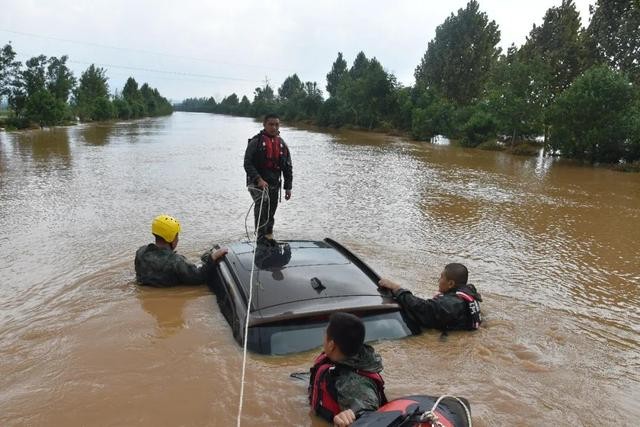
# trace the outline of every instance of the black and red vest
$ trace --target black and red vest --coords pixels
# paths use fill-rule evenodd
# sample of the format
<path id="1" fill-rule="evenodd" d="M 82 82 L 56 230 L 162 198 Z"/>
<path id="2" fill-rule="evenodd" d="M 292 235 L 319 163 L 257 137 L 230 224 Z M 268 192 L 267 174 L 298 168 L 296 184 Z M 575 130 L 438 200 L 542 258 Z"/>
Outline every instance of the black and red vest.
<path id="1" fill-rule="evenodd" d="M 469 322 L 467 326 L 469 330 L 478 330 L 482 322 L 482 321 L 479 303 L 482 300 L 473 296 L 472 294 L 461 289 L 458 289 L 455 293 L 456 297 L 460 299 L 466 303 Z M 436 299 L 443 296 L 443 293 L 438 293 L 433 297 Z"/>
<path id="2" fill-rule="evenodd" d="M 279 136 L 271 137 L 264 133 L 260 133 L 260 148 L 264 155 L 263 161 L 259 166 L 264 169 L 269 169 L 277 171 L 281 171 L 281 160 L 286 154 L 286 148 L 282 140 Z"/>
<path id="3" fill-rule="evenodd" d="M 469 314 L 471 320 L 470 329 L 474 330 L 479 329 L 480 325 L 482 321 L 479 304 L 475 297 L 465 292 L 459 290 L 456 292 L 456 296 L 466 302 Z"/>
<path id="4" fill-rule="evenodd" d="M 310 372 L 309 397 L 311 407 L 316 414 L 329 422 L 333 422 L 333 418 L 341 411 L 337 398 L 337 393 L 335 387 L 335 380 L 339 374 L 338 369 L 349 369 L 349 367 L 342 365 L 338 368 L 334 362 L 332 361 L 322 352 L 315 360 Z M 384 381 L 379 373 L 355 369 L 351 370 L 357 374 L 370 379 L 376 384 L 381 404 L 385 404 L 387 401 L 384 391 Z"/>

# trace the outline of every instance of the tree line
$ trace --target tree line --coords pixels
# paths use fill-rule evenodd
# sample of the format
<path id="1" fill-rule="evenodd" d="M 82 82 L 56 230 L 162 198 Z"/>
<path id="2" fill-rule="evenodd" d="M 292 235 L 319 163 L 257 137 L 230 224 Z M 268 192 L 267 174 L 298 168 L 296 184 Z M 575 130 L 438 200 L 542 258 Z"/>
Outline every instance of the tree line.
<path id="1" fill-rule="evenodd" d="M 371 129 L 404 131 L 421 141 L 442 134 L 465 145 L 499 149 L 504 146 L 495 141 L 506 141 L 517 149 L 523 142 L 530 143 L 544 135 L 544 146 L 550 153 L 593 162 L 640 161 L 640 2 L 636 0 L 599 0 L 590 7 L 591 20 L 584 28 L 573 0 L 563 0 L 559 6 L 548 9 L 540 26 L 534 25 L 522 46 L 511 45 L 505 53 L 497 46 L 500 41 L 500 29 L 481 9 L 478 1 L 472 0 L 465 7 L 452 14 L 440 25 L 415 70 L 415 86 L 404 86 L 374 58 L 369 58 L 361 51 L 350 66 L 340 52 L 327 75 L 326 100 L 316 82 L 303 82 L 297 74 L 287 77 L 276 93 L 268 83 L 255 90 L 253 100 L 232 94 L 217 103 L 212 97 L 186 99 L 175 109 L 257 117 L 271 111 L 279 113 L 285 120 L 313 122 L 321 126 L 348 126 Z"/>
<path id="2" fill-rule="evenodd" d="M 48 57 L 42 55 L 29 59 L 23 64 L 15 60 L 17 54 L 9 43 L 0 50 L 0 102 L 4 98 L 8 100 L 9 115 L 6 121 L 9 126 L 17 128 L 25 128 L 35 125 L 42 126 L 51 126 L 80 121 L 101 121 L 113 119 L 129 119 L 172 114 L 173 108 L 169 101 L 160 95 L 157 89 L 151 87 L 146 83 L 139 87 L 135 79 L 129 76 L 120 94 L 110 95 L 106 70 L 92 64 L 76 79 L 67 65 L 68 56 Z"/>

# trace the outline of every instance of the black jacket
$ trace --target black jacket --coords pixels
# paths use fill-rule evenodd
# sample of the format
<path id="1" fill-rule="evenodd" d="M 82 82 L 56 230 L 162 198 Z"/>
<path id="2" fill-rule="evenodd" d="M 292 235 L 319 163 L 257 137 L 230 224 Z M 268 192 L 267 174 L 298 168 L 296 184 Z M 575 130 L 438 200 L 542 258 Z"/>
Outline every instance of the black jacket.
<path id="1" fill-rule="evenodd" d="M 442 331 L 455 330 L 472 330 L 472 316 L 467 302 L 455 294 L 457 291 L 461 291 L 471 296 L 478 302 L 482 301 L 480 295 L 472 284 L 454 287 L 444 294 L 435 297 L 431 299 L 424 299 L 414 296 L 410 291 L 401 288 L 393 292 L 394 299 L 401 305 L 403 309 L 408 315 L 419 323 L 422 328 L 429 329 L 437 329 Z"/>
<path id="2" fill-rule="evenodd" d="M 280 176 L 284 176 L 284 190 L 292 190 L 292 163 L 289 149 L 284 140 L 280 138 L 284 146 L 284 152 L 280 159 L 280 170 L 275 170 L 262 167 L 266 160 L 266 156 L 265 151 L 262 146 L 262 138 L 263 130 L 249 140 L 245 153 L 244 162 L 244 166 L 247 176 L 247 186 L 256 184 L 259 176 L 265 180 L 271 188 L 280 188 Z"/>

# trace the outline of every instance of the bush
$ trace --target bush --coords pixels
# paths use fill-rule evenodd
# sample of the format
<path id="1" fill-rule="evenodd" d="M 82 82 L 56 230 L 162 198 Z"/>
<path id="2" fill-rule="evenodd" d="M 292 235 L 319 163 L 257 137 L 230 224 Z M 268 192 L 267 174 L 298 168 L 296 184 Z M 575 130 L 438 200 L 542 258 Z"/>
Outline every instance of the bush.
<path id="1" fill-rule="evenodd" d="M 501 144 L 496 140 L 488 140 L 478 145 L 477 148 L 484 150 L 491 151 L 504 151 L 506 147 L 502 144 Z"/>
<path id="2" fill-rule="evenodd" d="M 626 155 L 633 158 L 635 150 L 627 150 L 634 139 L 633 123 L 628 119 L 633 116 L 633 88 L 626 77 L 610 69 L 606 66 L 599 65 L 591 68 L 575 80 L 571 86 L 559 95 L 549 113 L 551 149 L 559 150 L 563 156 L 587 160 L 593 163 L 597 162 L 616 163 Z"/>
<path id="3" fill-rule="evenodd" d="M 496 136 L 497 122 L 495 118 L 490 114 L 478 109 L 470 118 L 463 128 L 463 136 L 460 142 L 462 146 L 474 147 Z"/>

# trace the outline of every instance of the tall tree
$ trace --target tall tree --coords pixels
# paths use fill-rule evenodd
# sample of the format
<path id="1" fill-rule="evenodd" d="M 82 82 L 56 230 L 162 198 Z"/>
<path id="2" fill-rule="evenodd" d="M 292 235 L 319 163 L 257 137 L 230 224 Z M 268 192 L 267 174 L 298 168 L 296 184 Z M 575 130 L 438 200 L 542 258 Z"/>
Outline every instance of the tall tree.
<path id="1" fill-rule="evenodd" d="M 519 135 L 540 135 L 543 130 L 543 113 L 548 97 L 545 90 L 548 78 L 545 72 L 546 68 L 539 63 L 536 64 L 533 60 L 525 63 L 520 59 L 516 49 L 513 45 L 493 69 L 491 78 L 488 88 L 489 111 L 498 119 L 498 132 L 512 136 L 512 142 Z"/>
<path id="2" fill-rule="evenodd" d="M 322 91 L 318 87 L 317 83 L 308 81 L 304 86 L 304 96 L 301 107 L 304 114 L 307 118 L 310 118 L 316 116 L 323 102 Z"/>
<path id="3" fill-rule="evenodd" d="M 297 74 L 293 74 L 285 79 L 282 85 L 278 90 L 278 94 L 280 99 L 285 101 L 290 100 L 297 98 L 301 98 L 304 94 L 304 86 Z"/>
<path id="4" fill-rule="evenodd" d="M 65 67 L 66 56 L 59 59 L 53 57 L 48 59 L 44 54 L 30 59 L 25 63 L 26 67 L 18 72 L 9 100 L 10 105 L 16 117 L 26 126 L 30 122 L 35 122 L 41 126 L 56 125 L 62 122 L 67 111 L 66 99 L 73 84 L 73 78 L 70 71 Z"/>
<path id="5" fill-rule="evenodd" d="M 274 92 L 268 82 L 265 82 L 265 84 L 263 87 L 259 87 L 254 90 L 253 113 L 254 116 L 261 116 L 265 114 L 273 112 L 275 108 L 275 97 Z"/>
<path id="6" fill-rule="evenodd" d="M 618 162 L 628 150 L 627 146 L 633 139 L 633 126 L 629 119 L 634 107 L 634 89 L 626 77 L 612 70 L 607 65 L 599 65 L 591 68 L 576 80 L 568 89 L 558 96 L 550 111 L 551 139 L 552 148 L 560 150 L 563 156 L 587 160 L 591 162 Z"/>
<path id="7" fill-rule="evenodd" d="M 5 96 L 9 95 L 11 90 L 11 86 L 18 73 L 21 64 L 17 61 L 15 61 L 16 53 L 10 44 L 6 44 L 0 51 L 0 100 Z"/>
<path id="8" fill-rule="evenodd" d="M 129 102 L 139 100 L 141 96 L 139 91 L 138 84 L 134 78 L 129 77 L 126 82 L 123 88 L 122 92 L 122 96 Z"/>
<path id="9" fill-rule="evenodd" d="M 485 12 L 480 12 L 478 1 L 470 0 L 465 9 L 459 9 L 456 15 L 451 14 L 444 23 L 437 27 L 435 38 L 428 43 L 427 51 L 415 71 L 416 84 L 437 90 L 447 98 L 461 105 L 467 105 L 479 97 L 489 76 L 490 69 L 497 59 L 501 50 L 495 46 L 500 42 L 500 32 L 495 21 L 489 21 Z"/>
<path id="10" fill-rule="evenodd" d="M 81 120 L 104 120 L 115 116 L 116 112 L 110 109 L 111 104 L 109 98 L 106 70 L 93 64 L 89 68 L 82 73 L 79 82 L 79 84 L 74 93 L 75 109 Z"/>
<path id="11" fill-rule="evenodd" d="M 587 41 L 592 61 L 603 63 L 628 74 L 631 80 L 636 84 L 640 84 L 640 0 L 597 0 L 595 5 L 590 6 L 591 20 L 587 32 Z"/>
<path id="12" fill-rule="evenodd" d="M 17 118 L 28 120 L 27 105 L 29 98 L 33 96 L 37 93 L 46 91 L 46 71 L 47 57 L 43 55 L 33 57 L 26 61 L 24 69 L 19 70 L 12 86 L 11 92 L 9 96 L 9 104 Z M 46 96 L 40 93 L 39 98 L 46 99 Z M 29 104 L 33 107 L 33 103 Z M 32 112 L 35 109 L 31 108 Z"/>
<path id="13" fill-rule="evenodd" d="M 360 78 L 364 76 L 368 69 L 370 62 L 367 58 L 364 52 L 360 51 L 357 55 L 354 61 L 352 66 L 349 70 L 349 76 L 354 79 Z"/>
<path id="14" fill-rule="evenodd" d="M 335 96 L 337 92 L 339 85 L 347 71 L 347 62 L 345 61 L 341 52 L 339 52 L 336 61 L 333 63 L 331 71 L 326 75 L 327 81 L 326 89 L 330 96 Z"/>
<path id="15" fill-rule="evenodd" d="M 549 74 L 548 90 L 550 95 L 550 101 L 556 96 L 570 86 L 574 79 L 584 71 L 584 64 L 585 54 L 580 17 L 573 0 L 563 0 L 560 6 L 549 8 L 545 14 L 543 24 L 539 26 L 534 25 L 525 43 L 520 50 L 524 62 L 534 62 L 541 61 L 548 70 Z"/>
<path id="16" fill-rule="evenodd" d="M 66 103 L 73 88 L 76 82 L 76 80 L 71 70 L 66 65 L 67 57 L 66 55 L 59 58 L 54 57 L 50 57 L 47 68 L 47 88 L 55 98 Z"/>

